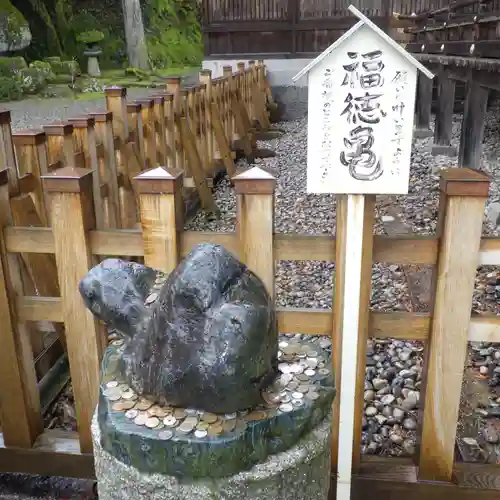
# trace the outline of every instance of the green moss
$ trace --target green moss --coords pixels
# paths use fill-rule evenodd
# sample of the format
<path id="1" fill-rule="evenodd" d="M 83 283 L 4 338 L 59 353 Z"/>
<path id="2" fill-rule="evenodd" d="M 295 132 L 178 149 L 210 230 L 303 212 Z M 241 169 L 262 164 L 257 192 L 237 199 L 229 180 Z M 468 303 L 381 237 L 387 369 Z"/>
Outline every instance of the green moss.
<path id="1" fill-rule="evenodd" d="M 24 58 L 20 57 L 0 57 L 0 76 L 7 77 L 11 77 L 17 72 L 28 67 Z"/>
<path id="2" fill-rule="evenodd" d="M 125 75 L 129 76 L 133 76 L 138 79 L 136 80 L 142 81 L 140 80 L 150 79 L 151 73 L 137 68 L 130 67 L 125 70 Z"/>
<path id="3" fill-rule="evenodd" d="M 31 67 L 20 70 L 19 77 L 23 91 L 24 93 L 31 94 L 36 94 L 43 90 L 47 85 L 46 71 L 44 69 L 35 67 Z"/>
<path id="4" fill-rule="evenodd" d="M 61 58 L 58 56 L 52 56 L 44 58 L 44 61 L 49 63 L 51 64 L 55 63 L 59 63 L 61 62 Z"/>
<path id="5" fill-rule="evenodd" d="M 60 60 L 53 60 L 49 61 L 53 72 L 57 75 L 70 75 L 71 77 L 80 76 L 81 72 L 78 62 L 74 60 L 68 61 L 62 61 L 58 58 Z M 49 59 L 55 59 L 54 57 Z"/>
<path id="6" fill-rule="evenodd" d="M 104 34 L 102 31 L 96 30 L 88 30 L 90 31 L 85 31 L 80 33 L 76 36 L 76 40 L 81 43 L 88 44 L 95 44 L 103 40 L 104 38 Z"/>
<path id="7" fill-rule="evenodd" d="M 13 100 L 17 100 L 21 99 L 23 95 L 23 91 L 20 83 L 17 78 L 0 76 L 0 100 L 3 101 Z"/>
<path id="8" fill-rule="evenodd" d="M 34 61 L 30 63 L 29 68 L 33 68 L 37 69 L 42 72 L 47 82 L 55 82 L 56 80 L 56 76 L 52 69 L 52 68 L 49 62 L 43 61 Z"/>
<path id="9" fill-rule="evenodd" d="M 23 36 L 23 30 L 28 27 L 28 23 L 22 14 L 12 4 L 9 0 L 0 0 L 0 29 L 4 35 L 3 41 L 12 47 L 16 47 L 22 42 Z"/>

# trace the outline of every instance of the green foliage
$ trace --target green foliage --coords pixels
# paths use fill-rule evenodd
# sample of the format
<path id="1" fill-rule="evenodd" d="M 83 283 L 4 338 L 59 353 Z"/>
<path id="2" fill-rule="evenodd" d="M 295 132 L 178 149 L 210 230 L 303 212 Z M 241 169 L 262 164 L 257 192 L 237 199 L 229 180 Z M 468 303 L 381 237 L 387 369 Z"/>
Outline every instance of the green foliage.
<path id="1" fill-rule="evenodd" d="M 40 71 L 44 76 L 47 82 L 53 82 L 56 80 L 56 76 L 52 69 L 50 62 L 35 60 L 37 61 L 34 61 L 29 64 L 29 68 L 34 68 Z"/>
<path id="2" fill-rule="evenodd" d="M 96 44 L 104 39 L 104 32 L 97 30 L 89 30 L 91 31 L 86 31 L 79 33 L 76 37 L 76 41 L 89 45 Z"/>
<path id="3" fill-rule="evenodd" d="M 27 94 L 34 94 L 38 93 L 42 90 L 47 86 L 46 72 L 44 69 L 35 67 L 31 67 L 20 70 L 16 77 L 20 83 L 23 92 Z"/>
<path id="4" fill-rule="evenodd" d="M 150 79 L 151 75 L 149 72 L 142 70 L 138 68 L 128 67 L 130 68 L 126 68 L 125 73 L 126 76 L 132 76 L 136 78 L 136 79 L 140 81 Z"/>
<path id="5" fill-rule="evenodd" d="M 203 57 L 202 40 L 197 14 L 197 6 L 195 2 L 182 0 L 150 0 L 145 5 L 144 10 L 147 42 L 150 59 L 153 67 L 167 67 L 173 65 L 199 65 Z"/>
<path id="6" fill-rule="evenodd" d="M 44 60 L 49 62 L 53 72 L 56 75 L 68 75 L 73 78 L 81 74 L 81 71 L 78 62 L 74 60 L 66 61 L 61 61 L 60 58 L 51 57 Z"/>
<path id="7" fill-rule="evenodd" d="M 18 79 L 11 77 L 0 76 L 0 101 L 13 100 L 18 100 L 22 98 L 23 94 L 23 90 L 20 82 Z"/>
<path id="8" fill-rule="evenodd" d="M 12 77 L 16 72 L 28 67 L 24 58 L 20 57 L 0 57 L 0 76 L 7 77 Z"/>

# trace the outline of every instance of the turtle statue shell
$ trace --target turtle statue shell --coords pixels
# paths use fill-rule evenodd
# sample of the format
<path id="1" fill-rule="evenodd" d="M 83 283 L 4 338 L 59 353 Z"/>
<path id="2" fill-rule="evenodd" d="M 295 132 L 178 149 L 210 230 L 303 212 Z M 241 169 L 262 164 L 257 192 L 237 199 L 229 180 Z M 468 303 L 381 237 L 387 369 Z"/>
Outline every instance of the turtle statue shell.
<path id="1" fill-rule="evenodd" d="M 149 395 L 174 406 L 191 407 L 216 413 L 228 413 L 253 407 L 262 402 L 261 391 L 275 379 L 278 345 L 276 322 L 272 301 L 262 281 L 221 246 L 212 244 L 203 244 L 194 248 L 191 252 L 166 279 L 152 304 L 145 304 L 159 272 L 140 264 L 109 258 L 92 269 L 80 282 L 80 292 L 87 307 L 100 319 L 123 334 L 125 345 L 120 362 L 120 371 L 125 380 L 138 394 Z"/>

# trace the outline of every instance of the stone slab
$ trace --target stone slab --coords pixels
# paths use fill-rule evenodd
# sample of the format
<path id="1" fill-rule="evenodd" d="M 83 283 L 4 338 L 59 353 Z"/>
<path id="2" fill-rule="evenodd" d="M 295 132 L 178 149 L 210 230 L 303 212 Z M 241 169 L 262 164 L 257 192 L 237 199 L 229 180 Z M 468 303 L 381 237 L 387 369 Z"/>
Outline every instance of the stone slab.
<path id="1" fill-rule="evenodd" d="M 330 411 L 335 394 L 333 374 L 331 370 L 331 345 L 329 341 L 315 336 L 281 335 L 280 346 L 286 351 L 297 349 L 301 353 L 296 355 L 280 351 L 279 369 L 286 372 L 288 366 L 309 363 L 318 363 L 317 369 L 306 370 L 295 375 L 284 373 L 276 384 L 286 377 L 299 386 L 278 386 L 273 396 L 279 396 L 279 400 L 266 406 L 259 406 L 252 411 L 218 415 L 209 414 L 212 420 L 211 425 L 225 425 L 229 419 L 236 423 L 234 428 L 215 435 L 208 434 L 201 437 L 194 435 L 195 426 L 186 432 L 182 431 L 179 418 L 175 426 L 163 425 L 165 419 L 177 410 L 173 407 L 156 405 L 154 410 L 146 400 L 144 408 L 140 406 L 141 398 L 137 398 L 140 413 L 159 417 L 154 428 L 148 428 L 142 420 L 138 426 L 119 405 L 122 400 L 108 399 L 108 384 L 122 384 L 117 377 L 117 367 L 123 345 L 120 340 L 110 345 L 105 353 L 102 366 L 102 380 L 98 410 L 98 418 L 101 434 L 101 445 L 106 452 L 140 471 L 179 476 L 200 477 L 223 477 L 235 474 L 265 460 L 267 456 L 288 449 L 323 420 Z M 191 407 L 183 410 L 189 418 L 201 421 L 208 415 L 204 412 Z M 297 395 L 302 399 L 294 399 L 299 389 L 305 392 Z M 306 379 L 301 383 L 296 377 Z M 305 372 L 314 374 L 306 377 Z M 168 430 L 168 440 L 164 439 Z M 312 353 L 308 357 L 305 352 Z"/>
<path id="2" fill-rule="evenodd" d="M 440 145 L 434 144 L 432 147 L 431 154 L 434 156 L 442 155 L 446 156 L 451 157 L 457 156 L 458 152 L 456 147 L 451 145 Z"/>
<path id="3" fill-rule="evenodd" d="M 160 474 L 142 473 L 136 469 L 118 460 L 102 449 L 99 425 L 95 416 L 92 425 L 96 473 L 100 500 L 256 500 L 327 500 L 330 484 L 331 412 L 323 421 L 307 434 L 291 448 L 278 454 L 268 456 L 264 462 L 254 466 L 249 470 L 224 478 L 190 479 Z M 218 467 L 215 462 L 212 467 Z"/>

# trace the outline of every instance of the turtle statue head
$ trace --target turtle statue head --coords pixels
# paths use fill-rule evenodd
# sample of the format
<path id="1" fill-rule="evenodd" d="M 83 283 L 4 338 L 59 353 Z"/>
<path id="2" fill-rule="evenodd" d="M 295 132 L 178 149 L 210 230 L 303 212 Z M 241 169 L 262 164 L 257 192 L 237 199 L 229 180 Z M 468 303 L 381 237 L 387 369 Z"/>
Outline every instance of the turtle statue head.
<path id="1" fill-rule="evenodd" d="M 80 283 L 80 292 L 86 305 L 97 317 L 124 335 L 125 342 L 120 362 L 121 375 L 138 394 L 147 395 L 175 406 L 191 407 L 216 413 L 228 413 L 253 407 L 262 402 L 261 392 L 275 379 L 277 365 L 278 341 L 275 315 L 271 298 L 261 280 L 220 245 L 204 244 L 196 246 L 168 277 L 161 272 L 139 264 L 115 259 L 108 259 L 92 269 Z"/>

